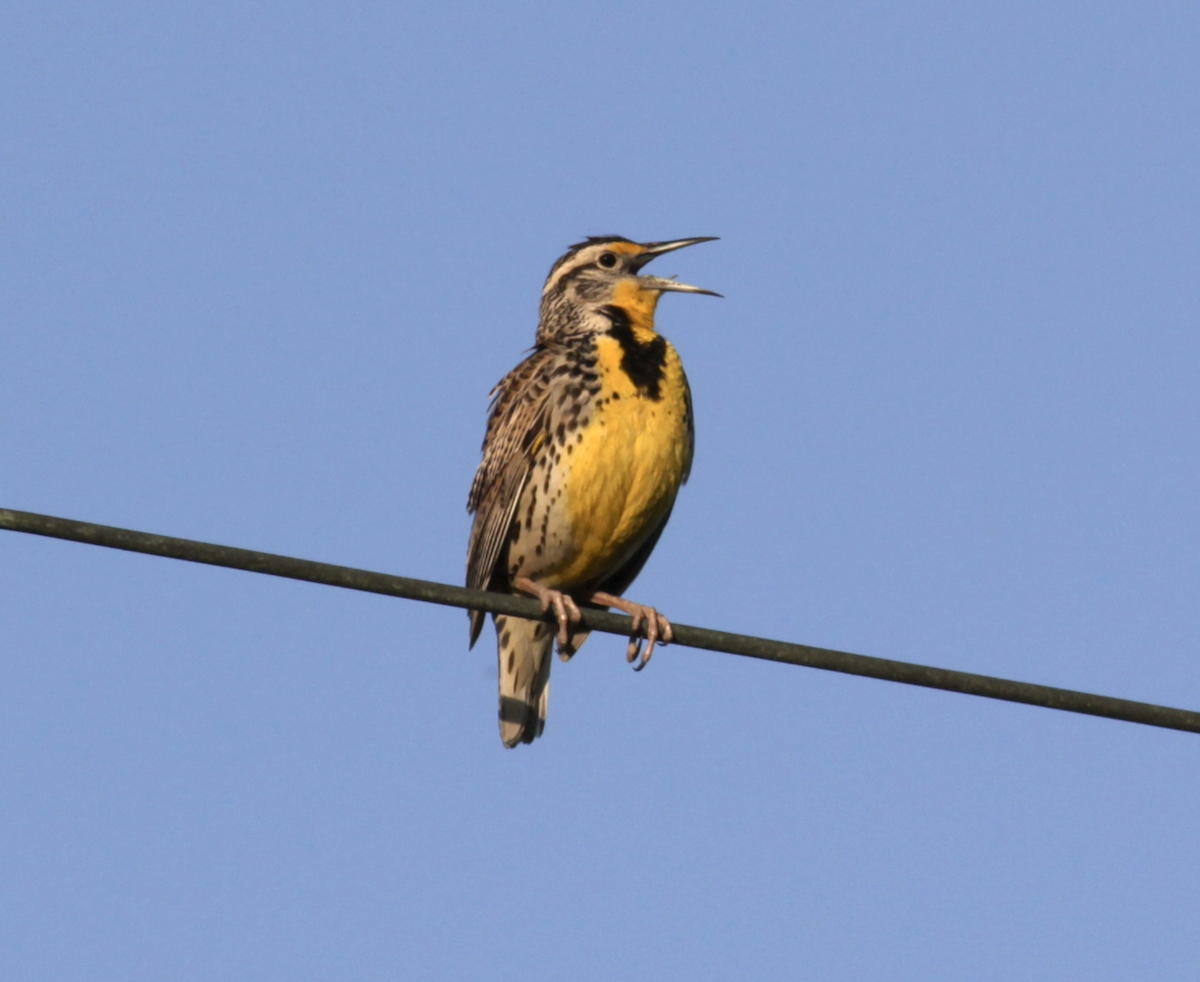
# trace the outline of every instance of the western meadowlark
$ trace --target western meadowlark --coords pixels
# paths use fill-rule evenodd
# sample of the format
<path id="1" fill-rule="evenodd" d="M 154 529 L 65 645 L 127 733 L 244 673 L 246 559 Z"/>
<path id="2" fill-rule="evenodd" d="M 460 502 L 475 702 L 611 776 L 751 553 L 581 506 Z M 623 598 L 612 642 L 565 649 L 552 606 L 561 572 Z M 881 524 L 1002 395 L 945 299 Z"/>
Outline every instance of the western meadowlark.
<path id="1" fill-rule="evenodd" d="M 713 238 L 706 237 L 640 244 L 619 236 L 593 237 L 570 248 L 552 267 L 542 293 L 535 349 L 494 388 L 481 461 L 469 495 L 468 511 L 475 515 L 466 561 L 468 587 L 533 595 L 557 615 L 557 633 L 545 623 L 497 615 L 494 619 L 498 640 L 501 740 L 508 747 L 531 742 L 544 731 L 552 644 L 557 639 L 560 656 L 566 661 L 587 637 L 574 626 L 580 621 L 579 605 L 620 609 L 634 618 L 627 658 L 641 671 L 657 644 L 672 641 L 671 623 L 653 608 L 622 599 L 658 541 L 692 462 L 694 431 L 689 386 L 677 350 L 653 328 L 656 305 L 663 292 L 720 294 L 639 272 L 654 257 Z M 483 613 L 471 612 L 471 646 L 482 628 Z"/>

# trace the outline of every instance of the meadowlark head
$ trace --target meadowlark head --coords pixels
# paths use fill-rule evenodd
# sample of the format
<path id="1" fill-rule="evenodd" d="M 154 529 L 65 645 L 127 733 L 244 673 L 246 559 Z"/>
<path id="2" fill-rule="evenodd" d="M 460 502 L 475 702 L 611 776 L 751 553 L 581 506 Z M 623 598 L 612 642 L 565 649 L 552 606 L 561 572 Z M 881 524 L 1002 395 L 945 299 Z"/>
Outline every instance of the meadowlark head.
<path id="1" fill-rule="evenodd" d="M 721 296 L 712 291 L 666 278 L 641 274 L 641 269 L 657 256 L 703 242 L 712 241 L 717 237 L 699 237 L 660 242 L 638 243 L 619 236 L 598 236 L 574 245 L 553 265 L 543 290 L 538 341 L 551 337 L 605 330 L 612 321 L 606 309 L 617 305 L 645 329 L 653 329 L 653 316 L 658 299 L 663 293 L 674 292 Z"/>

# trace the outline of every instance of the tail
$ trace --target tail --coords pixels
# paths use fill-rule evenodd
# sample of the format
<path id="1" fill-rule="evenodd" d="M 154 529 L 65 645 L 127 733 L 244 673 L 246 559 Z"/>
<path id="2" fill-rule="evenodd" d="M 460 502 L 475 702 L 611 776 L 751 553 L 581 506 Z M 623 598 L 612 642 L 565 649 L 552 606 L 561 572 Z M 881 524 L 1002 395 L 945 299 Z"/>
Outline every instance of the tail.
<path id="1" fill-rule="evenodd" d="M 543 732 L 547 710 L 553 629 L 549 624 L 519 618 L 496 615 L 494 619 L 498 642 L 499 674 L 499 714 L 501 738 L 506 747 L 514 747 L 519 743 L 530 743 Z"/>

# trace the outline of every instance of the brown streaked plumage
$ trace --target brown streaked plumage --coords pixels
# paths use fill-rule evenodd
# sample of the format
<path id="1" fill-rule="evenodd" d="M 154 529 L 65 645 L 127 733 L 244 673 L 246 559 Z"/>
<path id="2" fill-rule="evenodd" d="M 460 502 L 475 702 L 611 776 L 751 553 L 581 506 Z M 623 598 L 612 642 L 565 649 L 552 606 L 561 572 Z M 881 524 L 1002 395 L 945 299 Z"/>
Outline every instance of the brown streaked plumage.
<path id="1" fill-rule="evenodd" d="M 496 615 L 500 684 L 500 729 L 506 747 L 534 740 L 545 726 L 551 647 L 557 637 L 560 655 L 568 659 L 587 638 L 578 628 L 579 606 L 615 607 L 633 615 L 635 630 L 626 655 L 642 669 L 657 645 L 671 640 L 671 624 L 654 609 L 621 598 L 648 558 L 669 518 L 677 491 L 690 471 L 694 439 L 690 394 L 681 363 L 673 346 L 653 329 L 656 304 L 664 292 L 712 293 L 667 279 L 639 274 L 653 257 L 709 238 L 642 244 L 613 236 L 591 238 L 571 248 L 553 267 L 544 287 L 535 349 L 493 389 L 482 459 L 469 495 L 468 510 L 475 515 L 468 552 L 467 585 L 475 588 L 529 594 L 557 613 L 558 632 L 547 624 Z M 471 645 L 482 628 L 483 614 L 471 613 Z"/>

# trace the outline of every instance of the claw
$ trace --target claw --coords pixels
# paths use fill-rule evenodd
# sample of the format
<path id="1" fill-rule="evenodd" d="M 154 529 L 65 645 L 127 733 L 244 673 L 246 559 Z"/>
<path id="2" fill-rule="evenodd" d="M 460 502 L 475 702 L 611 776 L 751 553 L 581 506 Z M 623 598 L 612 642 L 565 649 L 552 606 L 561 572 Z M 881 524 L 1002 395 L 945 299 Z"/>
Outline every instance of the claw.
<path id="1" fill-rule="evenodd" d="M 656 645 L 665 645 L 673 641 L 673 630 L 668 619 L 657 612 L 655 608 L 624 600 L 611 594 L 598 591 L 591 596 L 592 602 L 619 609 L 629 614 L 632 619 L 630 640 L 626 652 L 627 662 L 634 664 L 634 670 L 639 672 L 645 668 L 653 654 Z M 643 638 L 647 645 L 642 653 Z"/>
<path id="2" fill-rule="evenodd" d="M 639 609 L 632 613 L 631 635 L 627 647 L 626 655 L 627 663 L 633 663 L 638 660 L 641 650 L 643 641 L 641 630 L 645 616 L 643 610 Z"/>
<path id="3" fill-rule="evenodd" d="M 559 626 L 556 639 L 560 648 L 566 648 L 569 644 L 572 624 L 581 621 L 581 614 L 572 598 L 556 590 L 547 590 L 542 600 L 543 614 L 553 605 Z"/>
<path id="4" fill-rule="evenodd" d="M 518 577 L 513 584 L 516 589 L 534 596 L 540 601 L 542 613 L 548 613 L 553 607 L 558 625 L 556 640 L 560 649 L 569 648 L 572 625 L 578 623 L 583 619 L 577 605 L 571 596 L 558 590 L 541 586 L 527 577 Z"/>
<path id="5" fill-rule="evenodd" d="M 639 672 L 645 668 L 653 653 L 656 643 L 664 647 L 673 640 L 673 630 L 668 619 L 653 608 L 647 608 L 649 615 L 649 628 L 647 632 L 647 638 L 648 642 L 645 654 L 640 663 L 634 666 L 634 670 Z"/>
<path id="6" fill-rule="evenodd" d="M 658 614 L 658 618 L 660 623 L 661 637 L 660 644 L 666 646 L 674 641 L 673 628 L 669 620 L 663 614 Z"/>

